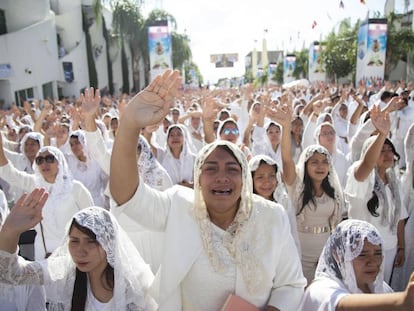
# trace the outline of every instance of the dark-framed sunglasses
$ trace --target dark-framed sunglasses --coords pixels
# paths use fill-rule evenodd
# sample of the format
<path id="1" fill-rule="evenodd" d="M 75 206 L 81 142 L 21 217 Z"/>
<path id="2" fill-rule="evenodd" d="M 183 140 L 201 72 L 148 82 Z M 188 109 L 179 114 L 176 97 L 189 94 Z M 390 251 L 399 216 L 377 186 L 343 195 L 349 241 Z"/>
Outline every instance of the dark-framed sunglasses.
<path id="1" fill-rule="evenodd" d="M 53 155 L 49 154 L 50 155 L 43 156 L 39 156 L 35 158 L 35 161 L 37 165 L 40 165 L 44 163 L 42 162 L 50 163 L 48 164 L 54 163 L 56 159 Z"/>

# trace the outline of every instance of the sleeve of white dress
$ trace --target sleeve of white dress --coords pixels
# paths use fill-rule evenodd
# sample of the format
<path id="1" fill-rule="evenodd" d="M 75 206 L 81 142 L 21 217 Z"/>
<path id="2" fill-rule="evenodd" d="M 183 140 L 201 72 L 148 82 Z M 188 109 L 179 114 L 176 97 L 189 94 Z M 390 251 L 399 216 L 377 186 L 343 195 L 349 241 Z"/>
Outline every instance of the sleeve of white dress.
<path id="1" fill-rule="evenodd" d="M 307 288 L 301 302 L 301 304 L 298 310 L 301 311 L 335 311 L 338 304 L 341 299 L 346 296 L 350 294 L 346 289 L 342 287 L 336 282 L 326 278 L 318 279 L 313 281 L 311 285 Z"/>
<path id="2" fill-rule="evenodd" d="M 374 125 L 373 125 L 371 120 L 369 120 L 363 124 L 357 131 L 353 137 L 350 143 L 351 155 L 351 161 L 356 161 L 360 159 L 360 156 L 363 145 L 367 138 L 369 138 L 371 134 L 375 129 Z"/>
<path id="3" fill-rule="evenodd" d="M 12 285 L 22 285 L 27 284 L 36 285 L 42 285 L 44 281 L 44 276 L 42 266 L 38 262 L 34 261 L 26 261 L 21 257 L 17 255 L 17 252 L 13 254 L 0 250 L 0 282 Z"/>
<path id="4" fill-rule="evenodd" d="M 88 145 L 88 149 L 92 158 L 96 160 L 104 172 L 109 175 L 110 169 L 110 161 L 111 155 L 110 151 L 106 147 L 106 145 L 102 136 L 98 128 L 95 132 L 91 132 L 85 131 L 85 137 Z"/>
<path id="5" fill-rule="evenodd" d="M 10 184 L 10 185 L 15 186 L 27 192 L 32 191 L 35 185 L 35 176 L 22 171 L 17 170 L 10 162 L 4 166 L 0 166 L 0 176 Z"/>
<path id="6" fill-rule="evenodd" d="M 280 213 L 281 221 L 276 225 L 281 227 L 280 235 L 281 234 L 280 244 L 278 245 L 279 259 L 277 263 L 273 285 L 268 304 L 281 310 L 292 311 L 296 311 L 303 295 L 304 289 L 306 285 L 306 280 L 303 275 L 300 259 L 292 236 L 290 232 L 290 227 L 287 214 L 284 211 Z"/>
<path id="7" fill-rule="evenodd" d="M 120 206 L 114 208 L 113 210 L 114 214 L 124 213 L 143 226 L 151 230 L 158 231 L 164 231 L 172 202 L 171 201 L 170 195 L 178 189 L 182 190 L 184 187 L 176 186 L 170 188 L 163 192 L 161 192 L 146 185 L 144 182 L 140 181 L 139 185 L 133 197 L 127 202 Z"/>

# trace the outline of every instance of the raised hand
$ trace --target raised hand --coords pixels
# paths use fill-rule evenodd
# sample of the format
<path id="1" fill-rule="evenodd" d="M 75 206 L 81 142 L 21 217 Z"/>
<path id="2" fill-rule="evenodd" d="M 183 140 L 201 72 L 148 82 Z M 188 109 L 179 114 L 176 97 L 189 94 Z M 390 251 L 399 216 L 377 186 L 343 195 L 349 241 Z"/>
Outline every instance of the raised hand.
<path id="1" fill-rule="evenodd" d="M 266 111 L 266 115 L 273 120 L 278 123 L 284 128 L 289 128 L 291 124 L 293 113 L 292 107 L 289 105 L 284 105 L 280 107 L 276 107 L 276 105 L 272 104 L 265 106 Z"/>
<path id="2" fill-rule="evenodd" d="M 382 134 L 386 136 L 388 135 L 390 130 L 391 124 L 389 114 L 390 113 L 381 111 L 381 109 L 379 105 L 374 105 L 371 110 L 370 113 L 370 117 L 373 124 L 376 129 Z"/>
<path id="3" fill-rule="evenodd" d="M 96 114 L 98 110 L 101 100 L 100 91 L 98 88 L 94 93 L 94 88 L 92 87 L 89 89 L 85 89 L 85 91 L 80 97 L 82 104 L 82 112 L 85 117 L 89 117 L 93 116 L 94 119 Z"/>
<path id="4" fill-rule="evenodd" d="M 159 123 L 169 112 L 174 102 L 174 98 L 178 92 L 181 85 L 181 78 L 178 71 L 167 70 L 162 76 L 158 76 L 142 91 L 135 96 L 129 103 L 125 110 L 121 123 L 126 122 L 131 126 L 138 128 L 142 128 L 148 125 Z"/>
<path id="5" fill-rule="evenodd" d="M 26 193 L 22 195 L 11 210 L 9 214 L 4 223 L 3 228 L 4 231 L 14 232 L 17 234 L 21 233 L 32 228 L 42 220 L 42 209 L 48 197 L 48 193 L 43 189 L 36 188 L 29 194 Z"/>

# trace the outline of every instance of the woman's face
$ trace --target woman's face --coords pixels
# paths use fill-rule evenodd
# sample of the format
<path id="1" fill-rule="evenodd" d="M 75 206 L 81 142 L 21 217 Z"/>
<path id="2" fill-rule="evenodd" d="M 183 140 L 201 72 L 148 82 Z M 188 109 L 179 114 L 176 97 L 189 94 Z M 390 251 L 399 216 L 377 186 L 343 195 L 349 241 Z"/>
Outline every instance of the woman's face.
<path id="1" fill-rule="evenodd" d="M 329 162 L 326 156 L 326 155 L 316 152 L 307 160 L 306 165 L 306 169 L 309 176 L 312 180 L 314 182 L 321 182 L 328 176 L 329 170 Z"/>
<path id="2" fill-rule="evenodd" d="M 24 150 L 24 154 L 31 160 L 33 160 L 35 157 L 40 148 L 40 145 L 38 141 L 30 138 L 29 138 L 25 141 Z"/>
<path id="3" fill-rule="evenodd" d="M 180 128 L 176 127 L 170 130 L 168 138 L 168 146 L 171 148 L 182 148 L 184 141 L 183 133 Z"/>
<path id="4" fill-rule="evenodd" d="M 38 167 L 39 171 L 45 180 L 50 183 L 54 183 L 57 175 L 58 173 L 58 167 L 59 167 L 57 159 L 55 158 L 53 154 L 52 154 L 47 151 L 41 153 L 36 157 L 35 162 Z"/>
<path id="5" fill-rule="evenodd" d="M 253 174 L 253 186 L 256 193 L 261 196 L 267 199 L 273 200 L 273 192 L 275 191 L 277 184 L 277 178 L 275 168 L 274 166 L 264 163 L 259 165 L 259 166 Z"/>
<path id="6" fill-rule="evenodd" d="M 75 156 L 79 158 L 80 157 L 84 155 L 83 151 L 83 147 L 78 138 L 73 136 L 72 138 L 71 136 L 69 143 L 70 141 L 70 146 L 72 151 Z"/>
<path id="7" fill-rule="evenodd" d="M 199 180 L 202 193 L 205 202 L 209 213 L 220 214 L 231 214 L 234 216 L 238 208 L 242 186 L 242 170 L 240 165 L 233 155 L 223 148 L 218 147 L 207 157 L 201 169 L 200 180 Z"/>
<path id="8" fill-rule="evenodd" d="M 231 122 L 228 122 L 224 124 L 221 130 L 220 137 L 223 140 L 235 143 L 237 142 L 239 136 L 239 132 L 238 128 L 235 124 Z"/>
<path id="9" fill-rule="evenodd" d="M 66 141 L 68 137 L 69 133 L 69 128 L 67 126 L 59 125 L 58 126 L 56 132 L 56 139 L 60 141 Z"/>
<path id="10" fill-rule="evenodd" d="M 380 169 L 386 169 L 390 168 L 394 166 L 394 154 L 392 148 L 389 144 L 384 143 L 383 147 L 377 160 L 377 167 Z"/>
<path id="11" fill-rule="evenodd" d="M 267 130 L 267 135 L 273 147 L 276 147 L 280 142 L 280 128 L 277 126 L 273 124 L 269 126 L 269 127 Z"/>
<path id="12" fill-rule="evenodd" d="M 292 122 L 292 127 L 291 129 L 292 133 L 299 136 L 303 134 L 303 129 L 304 129 L 303 125 L 303 121 L 301 119 L 297 119 L 293 121 Z"/>
<path id="13" fill-rule="evenodd" d="M 374 282 L 380 270 L 381 265 L 383 258 L 382 250 L 380 245 L 375 245 L 365 240 L 364 243 L 363 249 L 359 256 L 355 258 L 352 262 L 353 266 L 358 287 L 363 291 L 369 289 L 368 285 Z"/>
<path id="14" fill-rule="evenodd" d="M 99 243 L 97 241 L 81 231 L 77 227 L 72 226 L 69 235 L 69 251 L 71 255 L 72 259 L 79 270 L 86 273 L 97 273 L 98 276 L 103 272 L 107 265 L 107 258 L 106 253 Z"/>
<path id="15" fill-rule="evenodd" d="M 324 125 L 324 126 L 321 127 L 321 130 L 319 136 L 319 141 L 320 145 L 324 146 L 325 148 L 329 150 L 333 150 L 333 148 L 335 145 L 336 138 L 336 134 L 334 130 L 329 126 Z"/>

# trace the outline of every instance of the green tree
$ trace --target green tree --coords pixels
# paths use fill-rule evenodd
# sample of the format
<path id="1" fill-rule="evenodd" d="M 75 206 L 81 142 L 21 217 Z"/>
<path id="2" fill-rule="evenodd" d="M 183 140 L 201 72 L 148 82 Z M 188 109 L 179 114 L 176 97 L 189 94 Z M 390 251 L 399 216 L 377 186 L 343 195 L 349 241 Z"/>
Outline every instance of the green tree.
<path id="1" fill-rule="evenodd" d="M 141 1 L 120 0 L 112 2 L 113 8 L 113 19 L 114 33 L 118 36 L 121 47 L 122 63 L 122 70 L 123 84 L 122 88 L 123 92 L 130 93 L 129 78 L 129 65 L 126 58 L 125 49 L 127 47 L 129 48 L 131 56 L 131 65 L 133 76 L 133 91 L 140 91 L 139 70 L 139 64 L 142 53 L 141 47 L 147 40 L 145 39 L 146 35 L 143 16 L 140 12 L 140 5 Z"/>
<path id="2" fill-rule="evenodd" d="M 187 63 L 191 60 L 192 56 L 191 47 L 190 49 L 189 43 L 190 41 L 187 35 L 183 34 L 180 34 L 176 32 L 172 32 L 171 34 L 172 46 L 172 58 L 173 68 L 183 68 L 183 66 L 187 61 Z"/>
<path id="3" fill-rule="evenodd" d="M 402 16 L 392 13 L 388 16 L 387 39 L 387 44 L 385 66 L 385 70 L 384 79 L 388 81 L 390 72 L 394 69 L 400 60 L 407 62 L 408 57 L 413 55 L 414 47 L 413 43 L 414 41 L 414 32 L 408 27 L 401 27 L 402 21 Z"/>
<path id="4" fill-rule="evenodd" d="M 293 70 L 293 75 L 296 79 L 307 78 L 308 76 L 309 56 L 309 50 L 307 49 L 301 49 L 303 50 L 299 52 L 295 52 L 296 58 L 296 66 L 294 72 Z"/>
<path id="5" fill-rule="evenodd" d="M 332 78 L 336 82 L 338 78 L 345 77 L 352 73 L 355 74 L 357 45 L 357 32 L 359 28 L 359 21 L 352 29 L 349 19 L 345 19 L 340 24 L 338 34 L 335 34 L 334 30 L 329 34 L 325 44 L 325 48 L 321 54 L 322 60 L 325 62 L 327 75 Z"/>
<path id="6" fill-rule="evenodd" d="M 279 84 L 283 84 L 284 74 L 284 66 L 283 62 L 279 62 L 277 65 L 276 69 L 273 74 L 272 79 L 272 80 L 277 82 Z"/>

